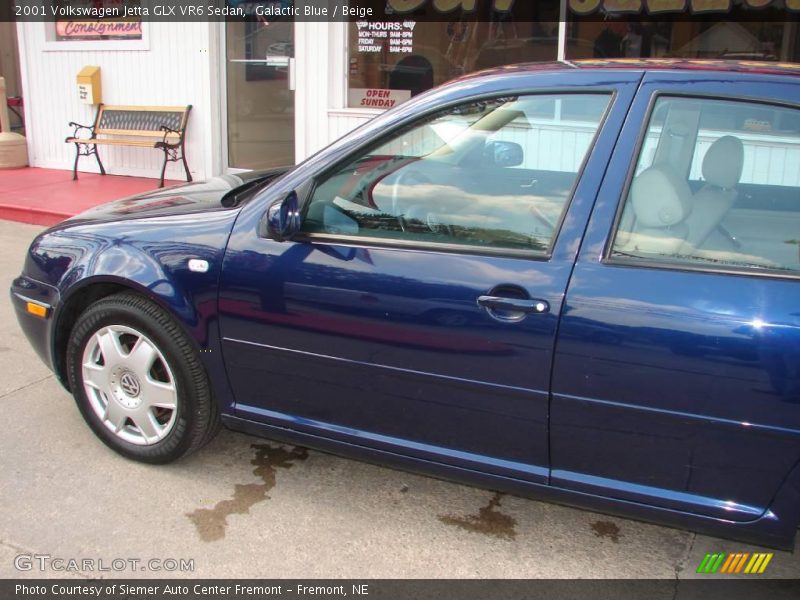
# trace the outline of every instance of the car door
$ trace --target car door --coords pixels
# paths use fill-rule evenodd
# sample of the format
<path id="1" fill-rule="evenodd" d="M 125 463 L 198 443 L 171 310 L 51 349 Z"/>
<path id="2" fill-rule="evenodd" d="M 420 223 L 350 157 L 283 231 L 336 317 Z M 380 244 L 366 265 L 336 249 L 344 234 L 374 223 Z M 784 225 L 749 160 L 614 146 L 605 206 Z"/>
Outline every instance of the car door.
<path id="1" fill-rule="evenodd" d="M 644 80 L 605 177 L 567 295 L 554 361 L 551 421 L 552 485 L 735 521 L 751 521 L 762 515 L 800 456 L 800 183 L 797 166 L 800 159 L 800 86 L 795 79 L 727 73 L 696 74 L 685 72 L 650 72 Z"/>
<path id="2" fill-rule="evenodd" d="M 237 417 L 417 457 L 544 483 L 548 477 L 548 400 L 553 341 L 566 285 L 608 155 L 622 123 L 640 74 L 624 72 L 604 75 L 602 85 L 591 74 L 541 75 L 546 92 L 470 98 L 438 110 L 426 105 L 415 115 L 320 171 L 309 174 L 314 188 L 305 204 L 302 232 L 284 244 L 255 235 L 254 217 L 241 217 L 228 247 L 221 284 L 220 309 L 224 356 L 235 398 Z"/>

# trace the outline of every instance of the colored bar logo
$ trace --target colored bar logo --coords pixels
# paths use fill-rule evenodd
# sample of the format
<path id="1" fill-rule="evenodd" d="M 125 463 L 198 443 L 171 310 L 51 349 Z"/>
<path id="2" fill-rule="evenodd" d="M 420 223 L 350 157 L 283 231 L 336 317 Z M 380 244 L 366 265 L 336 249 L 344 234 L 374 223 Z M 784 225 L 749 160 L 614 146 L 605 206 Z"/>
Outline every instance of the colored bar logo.
<path id="1" fill-rule="evenodd" d="M 707 553 L 697 569 L 696 573 L 709 574 L 762 574 L 773 557 L 773 553 Z"/>

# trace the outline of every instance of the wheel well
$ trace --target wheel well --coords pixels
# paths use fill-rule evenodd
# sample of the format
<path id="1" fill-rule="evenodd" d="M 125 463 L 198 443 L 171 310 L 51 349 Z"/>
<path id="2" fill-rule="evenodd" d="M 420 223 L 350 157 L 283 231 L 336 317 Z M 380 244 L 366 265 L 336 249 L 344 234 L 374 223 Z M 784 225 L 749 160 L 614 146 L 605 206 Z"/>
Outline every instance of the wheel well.
<path id="1" fill-rule="evenodd" d="M 120 284 L 110 283 L 98 283 L 89 285 L 74 293 L 60 311 L 58 320 L 56 324 L 54 340 L 54 363 L 56 375 L 64 386 L 69 390 L 69 384 L 66 367 L 66 350 L 71 330 L 81 313 L 93 303 L 105 297 L 124 291 L 133 291 L 132 288 Z"/>

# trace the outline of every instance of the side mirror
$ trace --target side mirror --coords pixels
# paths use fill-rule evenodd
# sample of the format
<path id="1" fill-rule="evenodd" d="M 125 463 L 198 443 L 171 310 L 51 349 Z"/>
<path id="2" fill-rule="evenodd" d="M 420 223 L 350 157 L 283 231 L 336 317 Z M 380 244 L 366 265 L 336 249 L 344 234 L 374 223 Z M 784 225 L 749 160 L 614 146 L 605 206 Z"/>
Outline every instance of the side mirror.
<path id="1" fill-rule="evenodd" d="M 269 238 L 281 242 L 291 239 L 300 229 L 301 221 L 299 209 L 299 204 L 296 192 L 293 191 L 281 201 L 273 203 L 268 209 L 266 215 L 267 234 Z"/>
<path id="2" fill-rule="evenodd" d="M 494 141 L 486 143 L 483 154 L 485 162 L 492 166 L 499 167 L 512 167 L 517 166 L 523 163 L 524 155 L 523 150 L 521 145 L 513 142 L 503 141 Z"/>

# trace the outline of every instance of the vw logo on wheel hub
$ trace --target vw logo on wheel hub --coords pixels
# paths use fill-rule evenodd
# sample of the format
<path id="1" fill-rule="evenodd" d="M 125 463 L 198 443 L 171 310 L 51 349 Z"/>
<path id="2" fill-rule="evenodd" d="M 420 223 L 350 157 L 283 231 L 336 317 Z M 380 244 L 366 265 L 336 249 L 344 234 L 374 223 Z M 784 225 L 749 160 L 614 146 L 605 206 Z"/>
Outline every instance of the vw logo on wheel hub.
<path id="1" fill-rule="evenodd" d="M 139 407 L 142 403 L 141 390 L 141 384 L 137 375 L 123 366 L 119 366 L 112 371 L 111 380 L 111 391 L 119 404 L 125 408 L 133 410 Z"/>
<path id="2" fill-rule="evenodd" d="M 120 387 L 126 396 L 133 398 L 137 397 L 140 392 L 140 385 L 136 376 L 129 372 L 125 372 L 120 379 Z"/>

